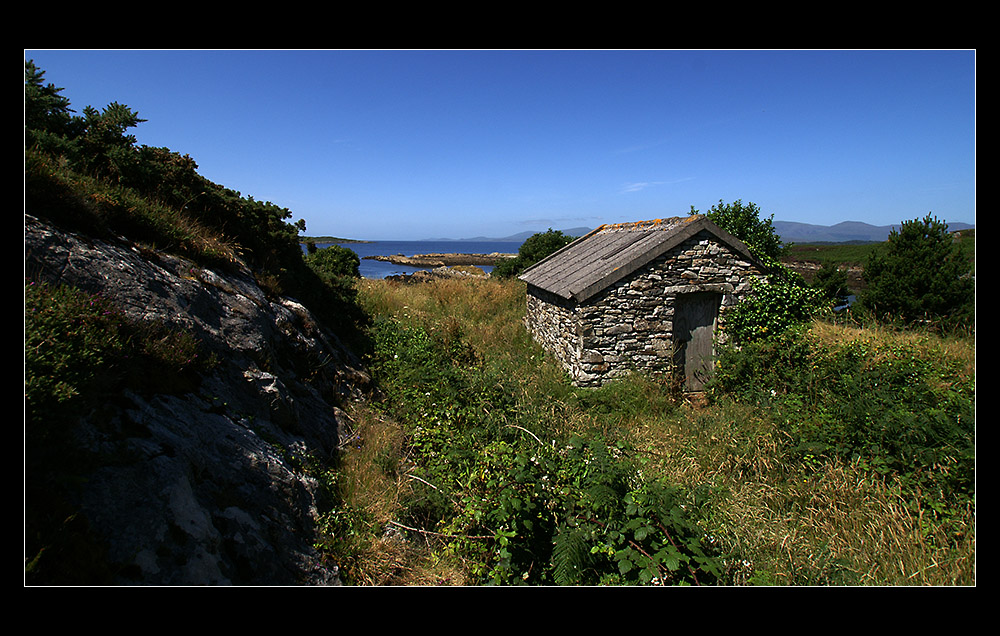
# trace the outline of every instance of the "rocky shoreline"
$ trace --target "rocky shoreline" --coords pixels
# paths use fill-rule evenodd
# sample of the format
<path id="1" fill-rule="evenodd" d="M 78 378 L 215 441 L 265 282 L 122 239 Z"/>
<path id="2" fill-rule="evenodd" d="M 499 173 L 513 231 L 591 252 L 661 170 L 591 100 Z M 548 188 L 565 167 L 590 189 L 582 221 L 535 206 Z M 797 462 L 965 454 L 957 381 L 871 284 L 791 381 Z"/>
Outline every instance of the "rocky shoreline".
<path id="1" fill-rule="evenodd" d="M 362 257 L 365 259 L 389 262 L 394 264 L 425 268 L 449 267 L 466 265 L 481 266 L 495 266 L 498 262 L 516 257 L 516 254 L 495 252 L 488 254 L 444 253 L 420 254 L 412 256 L 406 256 L 401 254 L 393 255 L 374 255 Z"/>
<path id="2" fill-rule="evenodd" d="M 385 280 L 404 283 L 418 283 L 436 280 L 454 278 L 486 278 L 490 275 L 479 267 L 472 265 L 459 265 L 455 266 L 445 266 L 437 267 L 431 270 L 418 270 L 412 273 L 387 276 Z"/>

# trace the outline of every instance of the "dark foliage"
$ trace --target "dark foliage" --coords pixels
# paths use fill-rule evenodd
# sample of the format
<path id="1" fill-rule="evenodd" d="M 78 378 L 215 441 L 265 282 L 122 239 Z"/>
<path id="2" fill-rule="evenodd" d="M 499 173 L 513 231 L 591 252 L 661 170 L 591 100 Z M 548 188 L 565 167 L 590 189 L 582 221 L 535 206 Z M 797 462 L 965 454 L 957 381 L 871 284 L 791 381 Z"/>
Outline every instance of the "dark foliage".
<path id="1" fill-rule="evenodd" d="M 529 267 L 540 261 L 573 241 L 575 237 L 567 236 L 563 232 L 549 228 L 545 233 L 537 233 L 527 239 L 520 247 L 517 256 L 513 259 L 499 263 L 493 270 L 493 275 L 499 278 L 514 278 Z"/>
<path id="2" fill-rule="evenodd" d="M 299 299 L 348 339 L 357 336 L 357 323 L 364 319 L 351 287 L 338 280 L 325 279 L 305 262 L 298 236 L 306 228 L 303 219 L 291 224 L 291 211 L 270 202 L 258 201 L 202 177 L 193 158 L 166 149 L 138 145 L 128 130 L 145 121 L 126 106 L 114 102 L 101 111 L 89 106 L 76 116 L 59 88 L 44 82 L 44 73 L 29 60 L 25 64 L 25 194 L 26 212 L 81 231 L 96 233 L 112 232 L 213 265 L 222 265 L 227 256 L 203 249 L 203 235 L 232 246 L 266 289 Z"/>
<path id="3" fill-rule="evenodd" d="M 971 263 L 963 254 L 958 244 L 947 230 L 947 224 L 928 214 L 925 218 L 904 222 L 898 231 L 893 231 L 884 247 L 872 253 L 865 270 L 866 287 L 859 300 L 861 306 L 882 320 L 899 320 L 905 323 L 925 321 L 946 326 L 955 326 L 973 323 L 975 318 L 975 285 Z"/>

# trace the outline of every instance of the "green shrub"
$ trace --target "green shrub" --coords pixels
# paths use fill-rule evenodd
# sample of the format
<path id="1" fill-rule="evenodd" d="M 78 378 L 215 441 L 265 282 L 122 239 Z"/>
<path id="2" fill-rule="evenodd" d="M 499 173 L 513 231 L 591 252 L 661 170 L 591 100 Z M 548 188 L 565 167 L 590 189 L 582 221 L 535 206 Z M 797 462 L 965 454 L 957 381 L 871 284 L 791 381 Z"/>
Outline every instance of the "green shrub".
<path id="1" fill-rule="evenodd" d="M 138 324 L 126 318 L 109 299 L 65 286 L 25 281 L 24 372 L 25 533 L 26 580 L 43 584 L 81 584 L 112 580 L 99 545 L 90 535 L 86 520 L 78 515 L 73 488 L 86 472 L 90 456 L 79 451 L 72 432 L 81 417 L 91 417 L 99 425 L 104 424 L 99 414 L 106 403 L 120 399 L 123 390 L 167 392 L 193 389 L 199 373 L 214 362 L 200 354 L 198 344 L 190 334 L 154 324 Z M 114 434 L 109 426 L 104 433 Z"/>
<path id="2" fill-rule="evenodd" d="M 167 149 L 139 146 L 128 130 L 145 121 L 126 106 L 114 102 L 101 111 L 87 105 L 82 116 L 71 115 L 69 100 L 59 94 L 63 90 L 43 83 L 44 74 L 28 60 L 25 65 L 25 212 L 95 237 L 113 233 L 143 244 L 190 258 L 208 266 L 224 268 L 236 265 L 237 258 L 250 267 L 262 287 L 269 292 L 296 297 L 347 342 L 356 343 L 366 318 L 357 303 L 354 281 L 338 274 L 351 267 L 346 263 L 320 263 L 316 270 L 306 264 L 297 235 L 306 228 L 303 219 L 291 224 L 291 211 L 270 202 L 259 202 L 198 175 L 195 160 Z"/>
<path id="3" fill-rule="evenodd" d="M 99 403 L 106 394 L 116 394 L 121 387 L 166 392 L 189 386 L 196 373 L 213 362 L 200 356 L 198 344 L 189 333 L 154 324 L 139 324 L 130 320 L 106 297 L 83 292 L 68 286 L 27 281 L 25 285 L 25 394 L 26 424 L 31 432 L 39 431 L 42 439 L 47 439 L 51 427 L 73 412 L 79 412 L 76 402 Z"/>
<path id="4" fill-rule="evenodd" d="M 787 249 L 773 227 L 773 215 L 763 219 L 760 208 L 751 201 L 744 205 L 741 200 L 726 204 L 721 200 L 705 214 L 711 221 L 743 242 L 759 257 L 770 259 L 778 259 L 786 253 Z M 692 207 L 692 214 L 698 213 Z"/>
<path id="5" fill-rule="evenodd" d="M 310 251 L 306 256 L 306 263 L 323 277 L 347 277 L 360 278 L 360 259 L 354 251 L 339 245 L 334 244 L 327 247 Z"/>
<path id="6" fill-rule="evenodd" d="M 518 250 L 518 255 L 514 258 L 498 263 L 491 274 L 500 278 L 512 278 L 517 276 L 526 269 L 540 261 L 573 241 L 575 237 L 568 236 L 559 231 L 550 229 L 543 233 L 537 233 L 525 240 Z"/>
<path id="7" fill-rule="evenodd" d="M 811 288 L 797 282 L 788 282 L 781 280 L 773 280 L 769 282 L 757 283 L 749 296 L 736 305 L 727 317 L 727 331 L 737 345 L 749 343 L 779 335 L 788 329 L 805 323 L 825 305 L 822 290 Z"/>
<path id="8" fill-rule="evenodd" d="M 837 307 L 846 303 L 849 295 L 848 283 L 848 279 L 846 271 L 840 269 L 835 265 L 825 263 L 817 273 L 811 286 L 822 293 L 823 298 L 831 302 Z"/>
<path id="9" fill-rule="evenodd" d="M 702 545 L 703 535 L 683 507 L 684 492 L 642 479 L 628 444 L 623 440 L 610 443 L 592 434 L 565 439 L 539 421 L 510 378 L 481 363 L 457 328 L 430 333 L 416 321 L 404 323 L 392 318 L 378 318 L 373 325 L 374 354 L 371 367 L 376 380 L 387 396 L 392 415 L 406 423 L 409 433 L 408 457 L 416 463 L 411 472 L 418 482 L 404 503 L 404 521 L 447 537 L 447 548 L 459 556 L 482 582 L 498 584 L 711 583 L 718 574 L 715 560 Z M 578 399 L 579 408 L 594 409 L 596 419 L 612 416 L 613 403 L 626 395 L 632 383 L 617 391 L 598 392 Z M 652 408 L 641 396 L 631 398 L 626 418 Z"/>
<path id="10" fill-rule="evenodd" d="M 948 233 L 946 224 L 930 215 L 923 218 L 904 222 L 899 230 L 891 233 L 886 244 L 871 255 L 865 270 L 866 287 L 859 299 L 860 305 L 883 320 L 898 320 L 908 323 L 927 321 L 947 326 L 970 324 L 975 320 L 975 284 L 972 264 L 963 253 L 961 245 Z"/>

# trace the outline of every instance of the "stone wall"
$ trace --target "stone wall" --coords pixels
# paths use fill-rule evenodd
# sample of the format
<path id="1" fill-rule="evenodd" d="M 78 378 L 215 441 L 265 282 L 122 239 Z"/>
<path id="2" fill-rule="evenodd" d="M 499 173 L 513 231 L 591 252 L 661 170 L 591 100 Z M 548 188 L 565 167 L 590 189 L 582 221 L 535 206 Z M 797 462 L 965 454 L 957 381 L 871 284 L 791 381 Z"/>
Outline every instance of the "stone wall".
<path id="1" fill-rule="evenodd" d="M 527 296 L 526 327 L 536 340 L 559 361 L 571 376 L 575 377 L 580 366 L 581 338 L 580 322 L 576 304 L 529 285 Z"/>
<path id="2" fill-rule="evenodd" d="M 578 306 L 534 288 L 529 289 L 527 326 L 535 338 L 562 363 L 577 386 L 600 386 L 605 381 L 636 371 L 657 375 L 672 372 L 674 352 L 673 333 L 674 304 L 678 295 L 696 292 L 714 292 L 722 295 L 716 334 L 720 341 L 725 341 L 725 322 L 728 311 L 748 293 L 752 281 L 762 275 L 753 265 L 720 243 L 709 232 L 702 232 Z"/>

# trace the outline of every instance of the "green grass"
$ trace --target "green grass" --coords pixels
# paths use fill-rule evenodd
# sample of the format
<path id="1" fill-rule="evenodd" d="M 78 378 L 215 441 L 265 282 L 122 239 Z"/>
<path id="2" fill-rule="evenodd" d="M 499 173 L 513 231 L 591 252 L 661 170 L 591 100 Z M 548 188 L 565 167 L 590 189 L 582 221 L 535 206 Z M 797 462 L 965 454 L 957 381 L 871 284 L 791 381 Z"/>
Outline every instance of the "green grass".
<path id="1" fill-rule="evenodd" d="M 791 244 L 787 255 L 782 261 L 789 262 L 808 262 L 815 263 L 821 266 L 863 266 L 867 263 L 872 252 L 885 246 L 885 242 L 875 242 L 871 243 L 817 243 Z M 975 230 L 965 230 L 953 233 L 955 240 L 959 245 L 960 250 L 973 262 L 975 258 Z"/>
<path id="2" fill-rule="evenodd" d="M 833 266 L 848 265 L 862 265 L 867 262 L 871 253 L 883 243 L 867 243 L 861 244 L 839 243 L 837 244 L 795 244 L 791 246 L 785 261 L 801 261 Z"/>

